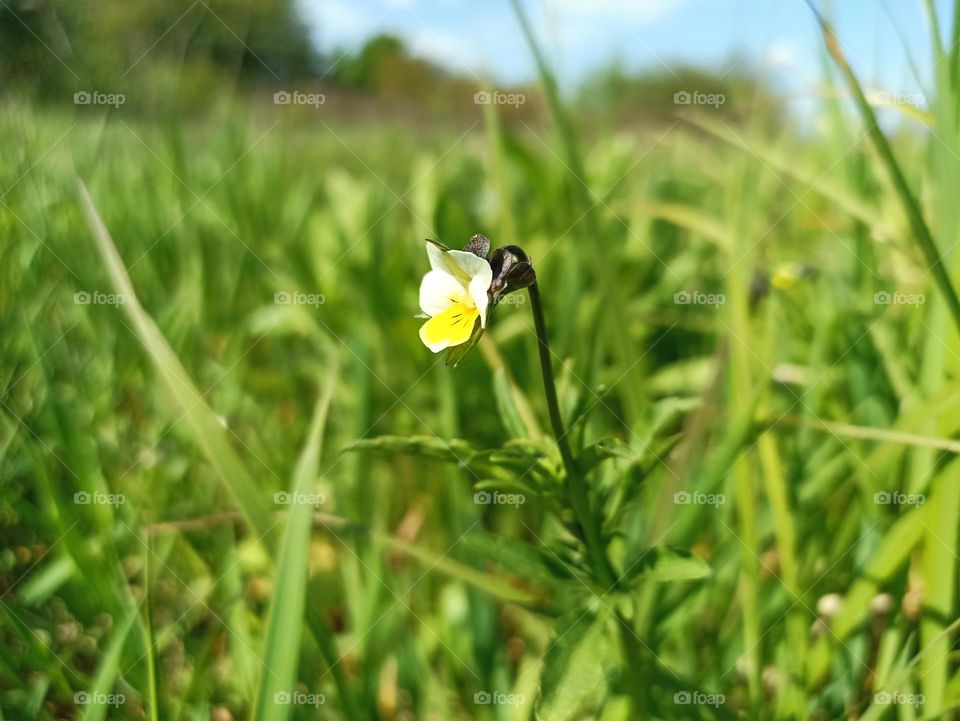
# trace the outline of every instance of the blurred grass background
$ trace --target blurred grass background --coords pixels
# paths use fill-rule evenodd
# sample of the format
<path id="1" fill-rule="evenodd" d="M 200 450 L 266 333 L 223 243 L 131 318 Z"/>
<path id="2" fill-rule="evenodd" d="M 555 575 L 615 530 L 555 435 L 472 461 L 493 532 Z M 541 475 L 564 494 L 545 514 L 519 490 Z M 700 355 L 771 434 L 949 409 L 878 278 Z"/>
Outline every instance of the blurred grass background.
<path id="1" fill-rule="evenodd" d="M 547 67 L 538 86 L 504 89 L 528 97 L 520 107 L 473 104 L 473 93 L 492 88 L 411 57 L 396 39 L 381 36 L 339 58 L 316 55 L 287 3 L 271 3 L 3 4 L 0 258 L 0 709 L 6 719 L 263 718 L 387 719 L 532 718 L 543 658 L 552 645 L 551 598 L 510 549 L 511 538 L 553 548 L 562 535 L 539 506 L 478 506 L 471 470 L 427 458 L 347 453 L 354 440 L 384 434 L 466 440 L 476 448 L 496 448 L 546 429 L 532 320 L 524 304 L 498 307 L 486 343 L 454 372 L 421 346 L 415 330 L 425 236 L 459 247 L 475 232 L 524 247 L 534 260 L 546 302 L 564 409 L 586 443 L 616 435 L 624 448 L 592 481 L 627 498 L 610 534 L 627 561 L 654 544 L 690 550 L 711 566 L 708 579 L 637 589 L 631 623 L 645 650 L 646 716 L 654 718 L 955 718 L 960 692 L 957 663 L 958 337 L 886 169 L 828 70 L 814 125 L 798 124 L 760 80 L 688 71 L 679 79 L 609 70 L 575 98 L 557 96 Z M 940 43 L 928 113 L 902 114 L 893 147 L 953 277 L 960 171 L 956 43 Z M 607 696 L 584 718 L 640 718 L 629 703 L 631 675 L 614 671 Z M 723 107 L 678 108 L 672 95 L 686 89 L 727 95 Z M 121 107 L 74 105 L 74 92 L 125 93 Z M 324 93 L 319 107 L 275 105 L 274 91 Z M 695 689 L 725 697 L 718 705 L 677 703 L 675 694 Z M 277 504 L 281 492 L 322 495 L 317 507 Z M 526 703 L 478 705 L 476 693 L 523 695 Z M 273 696 L 293 689 L 318 701 L 278 706 Z M 76 697 L 121 693 L 116 707 Z M 276 302 L 285 293 L 315 298 L 312 304 Z"/>

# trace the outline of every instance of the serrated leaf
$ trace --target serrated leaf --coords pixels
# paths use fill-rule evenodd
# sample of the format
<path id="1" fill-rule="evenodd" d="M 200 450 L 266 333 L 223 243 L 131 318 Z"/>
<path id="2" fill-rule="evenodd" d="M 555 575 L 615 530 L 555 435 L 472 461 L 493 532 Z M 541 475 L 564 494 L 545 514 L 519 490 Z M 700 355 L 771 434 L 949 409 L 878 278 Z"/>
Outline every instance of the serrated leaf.
<path id="1" fill-rule="evenodd" d="M 539 496 L 539 492 L 532 487 L 519 481 L 490 479 L 485 479 L 474 484 L 475 490 L 480 491 L 492 490 L 513 493 L 518 493 L 533 497 Z"/>
<path id="2" fill-rule="evenodd" d="M 611 437 L 600 440 L 584 449 L 579 458 L 579 468 L 585 473 L 591 470 L 605 460 L 617 458 L 630 462 L 638 462 L 640 458 L 631 447 L 620 439 L 615 437 Z"/>
<path id="3" fill-rule="evenodd" d="M 482 532 L 468 534 L 461 542 L 467 547 L 477 552 L 488 561 L 516 575 L 550 584 L 555 583 L 557 579 L 547 566 L 543 556 L 537 548 L 529 544 L 502 536 L 496 536 Z"/>
<path id="4" fill-rule="evenodd" d="M 606 681 L 603 663 L 610 653 L 604 629 L 605 616 L 590 613 L 578 614 L 560 620 L 557 625 L 555 640 L 545 656 L 541 679 L 540 695 L 536 705 L 535 714 L 538 721 L 567 721 L 576 717 L 602 693 Z"/>
<path id="5" fill-rule="evenodd" d="M 660 547 L 645 551 L 639 564 L 626 558 L 627 574 L 627 580 L 639 580 L 662 583 L 667 582 L 676 582 L 696 580 L 710 575 L 711 571 L 705 560 L 686 551 L 664 547 Z M 631 561 L 635 565 L 630 568 Z"/>
<path id="6" fill-rule="evenodd" d="M 373 438 L 357 440 L 346 448 L 346 450 L 389 455 L 396 455 L 403 454 L 426 457 L 457 463 L 465 463 L 475 454 L 475 450 L 468 442 L 458 439 L 445 440 L 434 436 L 407 436 L 384 435 Z"/>

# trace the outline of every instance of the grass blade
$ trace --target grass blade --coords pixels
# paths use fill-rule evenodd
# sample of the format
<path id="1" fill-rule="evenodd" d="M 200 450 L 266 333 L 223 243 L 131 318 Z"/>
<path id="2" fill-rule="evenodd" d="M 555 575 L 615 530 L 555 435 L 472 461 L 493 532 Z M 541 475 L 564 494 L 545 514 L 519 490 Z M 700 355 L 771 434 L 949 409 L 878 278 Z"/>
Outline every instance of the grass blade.
<path id="1" fill-rule="evenodd" d="M 194 436 L 227 488 L 243 511 L 247 520 L 259 537 L 268 541 L 274 524 L 262 501 L 263 494 L 258 492 L 252 478 L 231 445 L 216 415 L 208 405 L 156 324 L 140 304 L 125 266 L 84 184 L 80 181 L 79 192 L 83 207 L 105 266 L 118 293 L 125 297 L 124 309 L 132 322 L 138 339 L 151 358 L 158 372 L 183 411 L 184 419 L 192 429 Z"/>
<path id="2" fill-rule="evenodd" d="M 827 50 L 843 74 L 852 93 L 857 107 L 864 121 L 868 135 L 891 179 L 909 220 L 911 227 L 932 275 L 944 298 L 955 324 L 960 332 L 960 299 L 951 281 L 932 234 L 923 216 L 919 203 L 913 194 L 888 141 L 880 127 L 875 113 L 842 50 L 838 39 L 831 26 L 808 0 L 807 0 L 820 25 Z"/>
<path id="3" fill-rule="evenodd" d="M 124 702 L 120 700 L 120 694 L 116 694 L 116 704 L 109 703 L 120 668 L 121 653 L 137 613 L 133 608 L 124 619 L 118 624 L 109 644 L 106 648 L 89 692 L 75 695 L 75 702 L 83 703 L 83 709 L 79 715 L 80 721 L 101 721 L 105 719 L 109 708 L 115 710 Z"/>
<path id="4" fill-rule="evenodd" d="M 253 718 L 265 721 L 286 721 L 293 706 L 281 700 L 287 699 L 295 684 L 306 596 L 309 544 L 312 522 L 313 508 L 310 504 L 291 502 L 279 550 L 275 590 L 269 610 L 264 644 L 263 669 Z M 297 463 L 291 487 L 292 499 L 308 494 L 317 476 L 324 429 L 336 380 L 338 363 L 334 362 L 328 377 L 325 390 L 315 405 L 314 415 L 305 444 Z"/>

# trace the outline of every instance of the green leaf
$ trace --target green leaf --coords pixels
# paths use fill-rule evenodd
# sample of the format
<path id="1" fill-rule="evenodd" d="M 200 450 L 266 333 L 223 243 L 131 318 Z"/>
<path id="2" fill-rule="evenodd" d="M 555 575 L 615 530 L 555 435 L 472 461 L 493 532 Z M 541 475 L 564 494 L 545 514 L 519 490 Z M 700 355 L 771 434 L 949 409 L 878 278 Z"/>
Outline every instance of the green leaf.
<path id="1" fill-rule="evenodd" d="M 475 453 L 473 448 L 468 442 L 458 439 L 444 440 L 434 436 L 404 436 L 384 435 L 369 439 L 361 439 L 348 446 L 346 450 L 388 455 L 398 455 L 402 454 L 432 458 L 450 462 L 461 463 L 467 462 Z"/>
<path id="2" fill-rule="evenodd" d="M 627 443 L 616 437 L 611 437 L 600 440 L 584 449 L 578 460 L 581 471 L 585 473 L 591 470 L 605 460 L 617 458 L 630 462 L 638 462 L 640 458 Z"/>
<path id="3" fill-rule="evenodd" d="M 611 653 L 604 629 L 606 616 L 588 613 L 563 618 L 557 624 L 555 638 L 545 657 L 541 678 L 541 689 L 535 712 L 538 721 L 565 721 L 577 717 L 581 711 L 591 705 L 603 691 L 606 684 L 604 661 L 609 659 Z"/>
<path id="4" fill-rule="evenodd" d="M 474 532 L 467 535 L 461 542 L 467 547 L 475 551 L 487 560 L 512 574 L 533 580 L 553 584 L 557 579 L 544 560 L 543 556 L 538 548 L 529 544 L 503 536 L 496 536 L 482 532 Z"/>
<path id="5" fill-rule="evenodd" d="M 309 543 L 314 507 L 307 503 L 291 503 L 278 555 L 275 590 L 268 614 L 261 677 L 254 719 L 266 721 L 286 721 L 293 707 L 289 704 L 275 702 L 276 694 L 291 694 L 295 685 L 307 584 Z M 317 476 L 323 433 L 336 379 L 337 366 L 334 362 L 329 375 L 325 391 L 316 404 L 312 421 L 305 444 L 298 461 L 291 486 L 291 496 L 295 498 L 309 494 Z"/>
<path id="6" fill-rule="evenodd" d="M 694 555 L 687 551 L 663 547 L 643 551 L 642 560 L 638 563 L 630 558 L 624 559 L 627 569 L 627 580 L 638 580 L 654 582 L 674 582 L 696 580 L 710 575 L 711 571 L 709 566 L 701 557 Z"/>

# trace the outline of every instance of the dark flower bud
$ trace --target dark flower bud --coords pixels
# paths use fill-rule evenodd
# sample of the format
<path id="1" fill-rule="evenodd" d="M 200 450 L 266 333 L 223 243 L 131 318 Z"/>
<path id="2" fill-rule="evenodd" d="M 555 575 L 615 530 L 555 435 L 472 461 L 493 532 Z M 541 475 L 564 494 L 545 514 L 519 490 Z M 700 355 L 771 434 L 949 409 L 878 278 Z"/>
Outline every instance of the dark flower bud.
<path id="1" fill-rule="evenodd" d="M 517 246 L 510 245 L 501 247 L 493 251 L 490 260 L 492 271 L 492 280 L 489 292 L 492 299 L 495 303 L 503 296 L 511 292 L 531 286 L 536 282 L 535 272 L 525 252 Z"/>
<path id="2" fill-rule="evenodd" d="M 469 252 L 482 258 L 487 259 L 489 253 L 491 242 L 487 237 L 478 234 L 471 237 L 464 249 L 464 251 Z"/>

